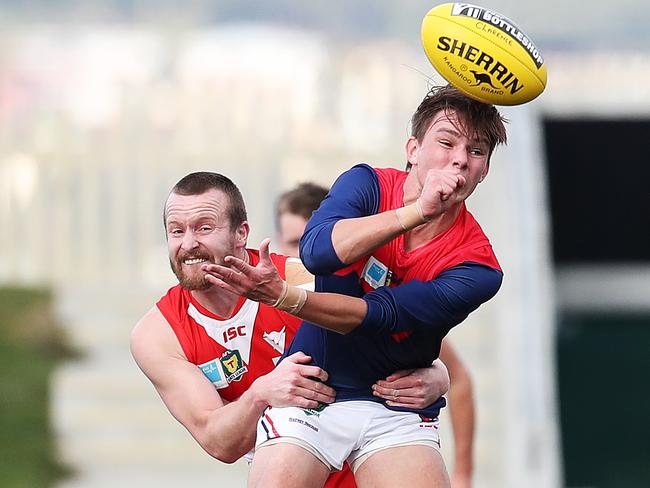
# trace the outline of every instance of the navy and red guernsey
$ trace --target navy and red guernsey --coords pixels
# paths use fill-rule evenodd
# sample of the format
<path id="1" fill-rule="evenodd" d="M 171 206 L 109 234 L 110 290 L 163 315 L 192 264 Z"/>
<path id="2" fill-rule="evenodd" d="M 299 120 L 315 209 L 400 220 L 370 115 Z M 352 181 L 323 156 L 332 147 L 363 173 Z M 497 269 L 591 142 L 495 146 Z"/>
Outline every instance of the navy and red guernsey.
<path id="1" fill-rule="evenodd" d="M 438 357 L 442 340 L 451 328 L 459 324 L 473 311 L 496 294 L 501 284 L 503 275 L 490 243 L 477 222 L 463 204 L 456 221 L 449 229 L 426 244 L 407 252 L 404 247 L 404 234 L 398 237 L 357 262 L 347 266 L 339 260 L 334 250 L 331 238 L 333 227 L 338 220 L 372 215 L 403 206 L 403 187 L 408 173 L 394 169 L 376 169 L 360 163 L 340 176 L 326 198 L 310 220 L 300 243 L 301 258 L 304 264 L 316 276 L 315 291 L 333 292 L 364 298 L 368 307 L 366 316 L 361 324 L 349 334 L 343 335 L 329 331 L 307 322 L 301 325 L 287 353 L 302 351 L 311 356 L 316 364 L 329 373 L 328 383 L 337 390 L 337 401 L 356 400 L 383 401 L 372 395 L 371 385 L 400 369 L 428 367 Z M 429 417 L 436 417 L 446 401 L 442 398 L 423 410 L 414 410 Z M 411 409 L 387 407 L 395 410 L 415 411 Z"/>

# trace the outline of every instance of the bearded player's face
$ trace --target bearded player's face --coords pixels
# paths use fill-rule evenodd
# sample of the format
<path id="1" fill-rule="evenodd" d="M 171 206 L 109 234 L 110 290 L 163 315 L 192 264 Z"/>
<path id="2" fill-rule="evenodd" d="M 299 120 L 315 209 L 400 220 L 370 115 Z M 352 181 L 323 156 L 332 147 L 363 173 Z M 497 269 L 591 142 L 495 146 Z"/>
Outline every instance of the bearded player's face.
<path id="1" fill-rule="evenodd" d="M 165 220 L 170 264 L 181 285 L 187 290 L 202 290 L 213 286 L 205 280 L 201 265 L 206 262 L 223 264 L 225 256 L 236 254 L 237 247 L 241 245 L 241 231 L 247 229 L 247 223 L 241 224 L 239 229 L 232 229 L 227 214 L 229 203 L 224 193 L 218 190 L 211 190 L 199 195 L 180 195 L 173 193 L 168 198 L 165 208 Z"/>

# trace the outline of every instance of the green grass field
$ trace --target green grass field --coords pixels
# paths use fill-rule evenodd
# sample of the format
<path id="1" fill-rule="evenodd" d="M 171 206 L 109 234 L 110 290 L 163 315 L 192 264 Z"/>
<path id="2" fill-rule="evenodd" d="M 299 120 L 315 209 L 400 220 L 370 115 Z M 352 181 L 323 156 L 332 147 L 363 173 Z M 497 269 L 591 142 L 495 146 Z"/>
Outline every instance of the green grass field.
<path id="1" fill-rule="evenodd" d="M 52 294 L 44 289 L 9 287 L 0 287 L 0 474 L 0 487 L 5 488 L 28 488 L 50 486 L 67 473 L 66 468 L 57 462 L 54 447 L 54 441 L 49 419 L 49 378 L 58 362 L 74 354 L 65 345 L 65 341 L 52 312 Z"/>

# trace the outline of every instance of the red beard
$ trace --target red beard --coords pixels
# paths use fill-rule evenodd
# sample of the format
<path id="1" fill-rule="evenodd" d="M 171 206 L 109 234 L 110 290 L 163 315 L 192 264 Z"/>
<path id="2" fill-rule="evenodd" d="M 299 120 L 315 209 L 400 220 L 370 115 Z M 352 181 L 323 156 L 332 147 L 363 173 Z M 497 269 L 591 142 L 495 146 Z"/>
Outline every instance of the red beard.
<path id="1" fill-rule="evenodd" d="M 205 273 L 200 269 L 201 263 L 189 266 L 182 263 L 189 259 L 204 259 L 206 263 L 213 263 L 212 257 L 207 253 L 200 251 L 196 251 L 180 254 L 176 260 L 170 259 L 170 265 L 180 284 L 183 288 L 190 291 L 197 290 L 204 290 L 209 288 L 213 285 L 205 280 Z M 197 268 L 189 272 L 187 268 Z"/>

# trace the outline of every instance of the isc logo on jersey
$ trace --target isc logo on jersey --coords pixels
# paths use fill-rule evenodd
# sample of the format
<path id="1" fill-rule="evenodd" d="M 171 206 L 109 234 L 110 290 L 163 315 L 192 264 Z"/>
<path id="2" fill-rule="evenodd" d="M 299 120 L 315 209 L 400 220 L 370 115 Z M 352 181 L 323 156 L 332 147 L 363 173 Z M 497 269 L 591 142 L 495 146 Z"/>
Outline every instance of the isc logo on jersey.
<path id="1" fill-rule="evenodd" d="M 246 336 L 246 325 L 241 325 L 239 326 L 233 326 L 223 331 L 223 344 L 238 337 Z"/>

